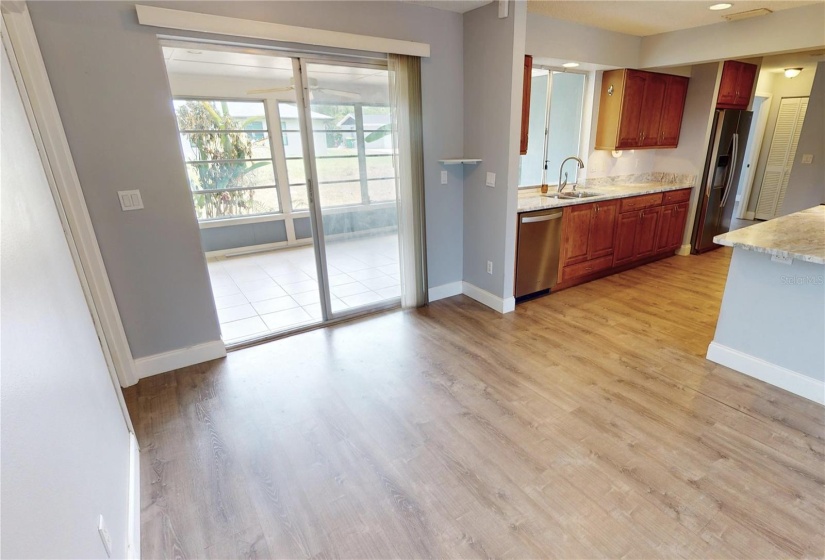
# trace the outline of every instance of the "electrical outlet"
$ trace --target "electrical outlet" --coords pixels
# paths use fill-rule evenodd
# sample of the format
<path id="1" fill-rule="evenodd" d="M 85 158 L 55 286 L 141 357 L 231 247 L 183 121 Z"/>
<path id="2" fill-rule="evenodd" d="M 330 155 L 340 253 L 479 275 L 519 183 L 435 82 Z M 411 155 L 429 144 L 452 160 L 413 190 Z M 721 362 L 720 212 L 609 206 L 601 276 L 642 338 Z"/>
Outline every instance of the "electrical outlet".
<path id="1" fill-rule="evenodd" d="M 102 514 L 99 517 L 99 522 L 98 531 L 106 552 L 107 557 L 111 558 L 112 546 L 112 542 L 111 537 L 105 524 Z"/>
<path id="2" fill-rule="evenodd" d="M 493 262 L 491 261 L 487 261 L 487 265 L 486 269 L 488 274 L 492 275 L 493 273 Z"/>
<path id="3" fill-rule="evenodd" d="M 813 161 L 813 154 L 803 154 L 801 159 L 801 163 L 804 164 L 811 164 Z"/>
<path id="4" fill-rule="evenodd" d="M 495 186 L 496 174 L 493 172 L 487 172 L 486 175 L 486 186 L 489 187 L 494 188 Z"/>
<path id="5" fill-rule="evenodd" d="M 448 173 L 446 170 L 442 170 L 441 173 L 441 184 L 443 185 L 447 185 L 448 183 Z"/>

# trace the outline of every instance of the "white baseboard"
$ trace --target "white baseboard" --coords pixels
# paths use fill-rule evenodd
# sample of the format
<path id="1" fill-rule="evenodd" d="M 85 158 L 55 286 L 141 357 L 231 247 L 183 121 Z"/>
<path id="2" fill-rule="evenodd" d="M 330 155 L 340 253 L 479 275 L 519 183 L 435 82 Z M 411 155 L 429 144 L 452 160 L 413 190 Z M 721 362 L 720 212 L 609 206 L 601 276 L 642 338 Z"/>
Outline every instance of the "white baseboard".
<path id="1" fill-rule="evenodd" d="M 515 307 L 515 297 L 501 298 L 482 289 L 468 282 L 464 281 L 462 284 L 462 293 L 483 304 L 501 313 L 508 313 L 514 311 Z"/>
<path id="2" fill-rule="evenodd" d="M 128 510 L 127 545 L 127 558 L 130 560 L 140 560 L 140 513 L 141 509 L 140 502 L 140 466 L 139 447 L 134 433 L 130 432 L 130 467 L 129 471 Z"/>
<path id="3" fill-rule="evenodd" d="M 428 293 L 428 300 L 431 302 L 461 294 L 463 289 L 462 282 L 459 281 L 449 283 L 429 288 Z"/>
<path id="4" fill-rule="evenodd" d="M 679 247 L 676 251 L 676 255 L 682 256 L 686 256 L 690 255 L 691 248 L 691 244 L 684 244 Z"/>
<path id="5" fill-rule="evenodd" d="M 194 346 L 136 359 L 135 364 L 137 374 L 139 378 L 149 377 L 157 374 L 219 358 L 226 357 L 226 349 L 222 340 L 218 340 Z"/>
<path id="6" fill-rule="evenodd" d="M 825 406 L 825 383 L 807 376 L 715 342 L 710 343 L 707 355 L 707 359 L 788 391 Z"/>

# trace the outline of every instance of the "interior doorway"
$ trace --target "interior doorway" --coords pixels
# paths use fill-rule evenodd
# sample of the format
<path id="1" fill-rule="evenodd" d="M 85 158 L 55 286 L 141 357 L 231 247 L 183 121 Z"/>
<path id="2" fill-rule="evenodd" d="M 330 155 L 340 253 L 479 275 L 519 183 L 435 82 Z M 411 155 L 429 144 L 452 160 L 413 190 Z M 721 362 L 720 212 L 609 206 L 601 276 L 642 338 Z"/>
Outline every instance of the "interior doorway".
<path id="1" fill-rule="evenodd" d="M 182 155 L 206 258 L 224 342 L 230 347 L 254 340 L 274 337 L 352 315 L 399 305 L 401 293 L 397 196 L 393 132 L 390 120 L 389 78 L 386 60 L 334 58 L 163 40 L 162 45 L 172 93 Z"/>
<path id="2" fill-rule="evenodd" d="M 734 219 L 741 222 L 747 219 L 746 212 L 750 195 L 756 174 L 756 169 L 767 124 L 772 100 L 770 95 L 762 96 L 757 94 L 754 98 L 752 109 L 753 114 L 744 157 L 743 171 L 740 176 L 735 199 Z"/>

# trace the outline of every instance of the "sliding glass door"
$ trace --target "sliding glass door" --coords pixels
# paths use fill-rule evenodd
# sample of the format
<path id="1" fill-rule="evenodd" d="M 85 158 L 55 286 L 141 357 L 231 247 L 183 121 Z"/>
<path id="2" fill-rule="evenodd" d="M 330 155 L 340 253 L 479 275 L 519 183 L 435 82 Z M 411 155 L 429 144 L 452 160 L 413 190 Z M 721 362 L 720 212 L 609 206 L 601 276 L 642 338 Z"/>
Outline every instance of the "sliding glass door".
<path id="1" fill-rule="evenodd" d="M 321 268 L 327 279 L 328 315 L 332 318 L 398 302 L 400 295 L 398 219 L 393 133 L 391 123 L 388 71 L 385 66 L 332 64 L 328 62 L 302 62 L 301 68 L 307 107 L 305 122 L 311 126 L 310 147 L 317 234 L 323 241 L 320 245 Z M 330 117 L 323 121 L 315 118 L 319 114 Z"/>
<path id="2" fill-rule="evenodd" d="M 223 339 L 229 345 L 275 336 L 345 316 L 397 304 L 400 298 L 399 251 L 393 135 L 390 124 L 388 72 L 385 61 L 351 64 L 335 59 L 311 60 L 264 51 L 179 42 L 162 43 L 180 136 L 182 157 L 208 263 Z"/>

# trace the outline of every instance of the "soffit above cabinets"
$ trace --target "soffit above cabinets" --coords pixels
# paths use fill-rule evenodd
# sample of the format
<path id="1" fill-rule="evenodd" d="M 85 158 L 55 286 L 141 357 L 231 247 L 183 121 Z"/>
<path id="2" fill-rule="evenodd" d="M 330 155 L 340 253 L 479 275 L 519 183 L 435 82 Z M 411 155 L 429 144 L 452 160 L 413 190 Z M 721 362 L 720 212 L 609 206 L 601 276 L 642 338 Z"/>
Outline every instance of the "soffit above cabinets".
<path id="1" fill-rule="evenodd" d="M 710 2 L 698 2 L 694 0 L 676 0 L 662 1 L 626 0 L 622 1 L 608 0 L 578 1 L 574 0 L 562 1 L 528 0 L 528 16 L 532 13 L 635 36 L 646 36 L 718 23 L 726 21 L 723 16 L 765 7 L 773 12 L 821 3 L 817 0 L 732 0 L 733 6 L 729 9 L 721 11 L 712 11 L 708 9 Z"/>

